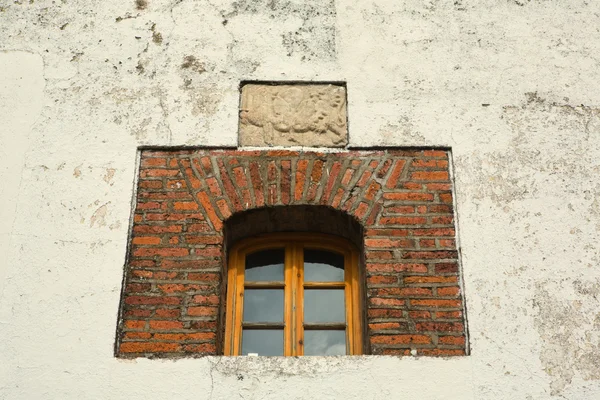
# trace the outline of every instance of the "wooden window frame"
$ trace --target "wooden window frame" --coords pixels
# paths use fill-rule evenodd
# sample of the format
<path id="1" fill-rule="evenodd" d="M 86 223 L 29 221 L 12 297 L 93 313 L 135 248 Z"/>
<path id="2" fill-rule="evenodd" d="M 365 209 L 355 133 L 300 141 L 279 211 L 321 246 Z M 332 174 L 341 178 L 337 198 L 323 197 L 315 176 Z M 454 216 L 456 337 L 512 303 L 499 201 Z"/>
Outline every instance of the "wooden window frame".
<path id="1" fill-rule="evenodd" d="M 344 288 L 345 296 L 346 321 L 345 325 L 346 337 L 346 355 L 363 355 L 363 308 L 361 300 L 359 267 L 358 269 L 359 252 L 350 242 L 343 238 L 330 235 L 314 233 L 278 233 L 262 235 L 243 240 L 232 247 L 229 256 L 224 351 L 224 355 L 241 355 L 242 341 L 242 326 L 245 283 L 244 276 L 246 255 L 259 251 L 283 247 L 285 251 L 284 272 L 284 283 L 268 282 L 249 286 L 253 288 L 276 288 L 284 290 L 284 356 L 304 356 L 304 326 L 303 322 L 304 288 Z M 344 255 L 344 282 L 304 282 L 304 271 L 303 248 L 325 250 Z M 332 324 L 310 324 L 313 329 L 332 327 Z"/>

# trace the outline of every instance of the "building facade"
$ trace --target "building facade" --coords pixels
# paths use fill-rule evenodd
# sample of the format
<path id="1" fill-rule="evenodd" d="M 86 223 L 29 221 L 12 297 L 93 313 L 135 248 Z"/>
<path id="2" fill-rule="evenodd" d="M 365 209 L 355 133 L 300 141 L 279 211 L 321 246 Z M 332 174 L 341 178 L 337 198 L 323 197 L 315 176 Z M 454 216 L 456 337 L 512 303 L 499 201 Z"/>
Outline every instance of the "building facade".
<path id="1" fill-rule="evenodd" d="M 251 399 L 380 399 L 600 399 L 599 223 L 600 87 L 600 5 L 590 1 L 381 1 L 365 4 L 348 1 L 207 1 L 55 2 L 35 0 L 0 3 L 0 179 L 0 261 L 0 399 L 162 398 Z M 224 356 L 233 340 L 227 329 L 229 252 L 236 243 L 265 233 L 311 233 L 343 237 L 356 251 L 359 355 L 286 357 Z M 304 91 L 309 84 L 335 87 L 331 93 Z M 290 86 L 284 96 L 276 89 Z"/>

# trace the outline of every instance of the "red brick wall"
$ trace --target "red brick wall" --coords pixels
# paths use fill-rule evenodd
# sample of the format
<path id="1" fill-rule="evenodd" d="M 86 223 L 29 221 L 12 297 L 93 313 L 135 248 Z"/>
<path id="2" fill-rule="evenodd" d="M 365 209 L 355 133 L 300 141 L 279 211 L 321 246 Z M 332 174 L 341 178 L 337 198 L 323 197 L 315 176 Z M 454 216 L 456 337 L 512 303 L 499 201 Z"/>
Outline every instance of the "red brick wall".
<path id="1" fill-rule="evenodd" d="M 367 342 L 372 354 L 407 355 L 412 348 L 422 355 L 445 356 L 464 355 L 466 350 L 464 312 L 459 283 L 459 271 L 455 239 L 454 216 L 447 150 L 394 150 L 321 153 L 286 151 L 182 150 L 165 151 L 143 150 L 141 158 L 136 208 L 122 300 L 116 351 L 118 356 L 177 356 L 218 354 L 220 347 L 221 318 L 224 308 L 223 299 L 224 255 L 223 232 L 224 221 L 235 213 L 260 207 L 278 205 L 326 205 L 348 213 L 362 224 L 364 231 Z"/>

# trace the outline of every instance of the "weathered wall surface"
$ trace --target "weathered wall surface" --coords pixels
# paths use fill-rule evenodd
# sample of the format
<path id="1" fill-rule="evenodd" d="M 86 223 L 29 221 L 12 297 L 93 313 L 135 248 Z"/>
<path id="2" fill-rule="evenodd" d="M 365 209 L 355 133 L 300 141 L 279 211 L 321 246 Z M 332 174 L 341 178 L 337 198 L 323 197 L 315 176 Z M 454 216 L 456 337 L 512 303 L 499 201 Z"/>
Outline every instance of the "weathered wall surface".
<path id="1" fill-rule="evenodd" d="M 162 398 L 269 399 L 294 398 L 547 399 L 592 399 L 600 397 L 600 281 L 598 244 L 600 228 L 600 3 L 589 1 L 526 0 L 390 1 L 229 1 L 159 0 L 50 2 L 33 0 L 0 2 L 0 217 L 0 399 Z M 472 355 L 450 359 L 376 357 L 281 359 L 207 358 L 172 361 L 140 359 L 132 361 L 114 359 L 113 349 L 136 166 L 136 148 L 141 145 L 236 146 L 240 80 L 287 80 L 347 81 L 350 146 L 451 146 L 453 150 L 457 213 Z"/>

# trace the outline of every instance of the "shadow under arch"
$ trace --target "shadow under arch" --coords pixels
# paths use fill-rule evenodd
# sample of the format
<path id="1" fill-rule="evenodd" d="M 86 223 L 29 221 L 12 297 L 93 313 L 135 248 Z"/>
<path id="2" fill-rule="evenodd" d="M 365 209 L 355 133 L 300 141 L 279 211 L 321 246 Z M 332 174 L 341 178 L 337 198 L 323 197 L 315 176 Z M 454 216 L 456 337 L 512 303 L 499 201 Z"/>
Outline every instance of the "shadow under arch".
<path id="1" fill-rule="evenodd" d="M 317 205 L 289 205 L 285 206 L 264 207 L 240 212 L 235 214 L 225 221 L 223 231 L 226 248 L 241 240 L 266 233 L 289 232 L 309 232 L 322 233 L 342 237 L 350 241 L 362 254 L 363 250 L 363 227 L 354 217 L 342 211 L 327 206 Z"/>

